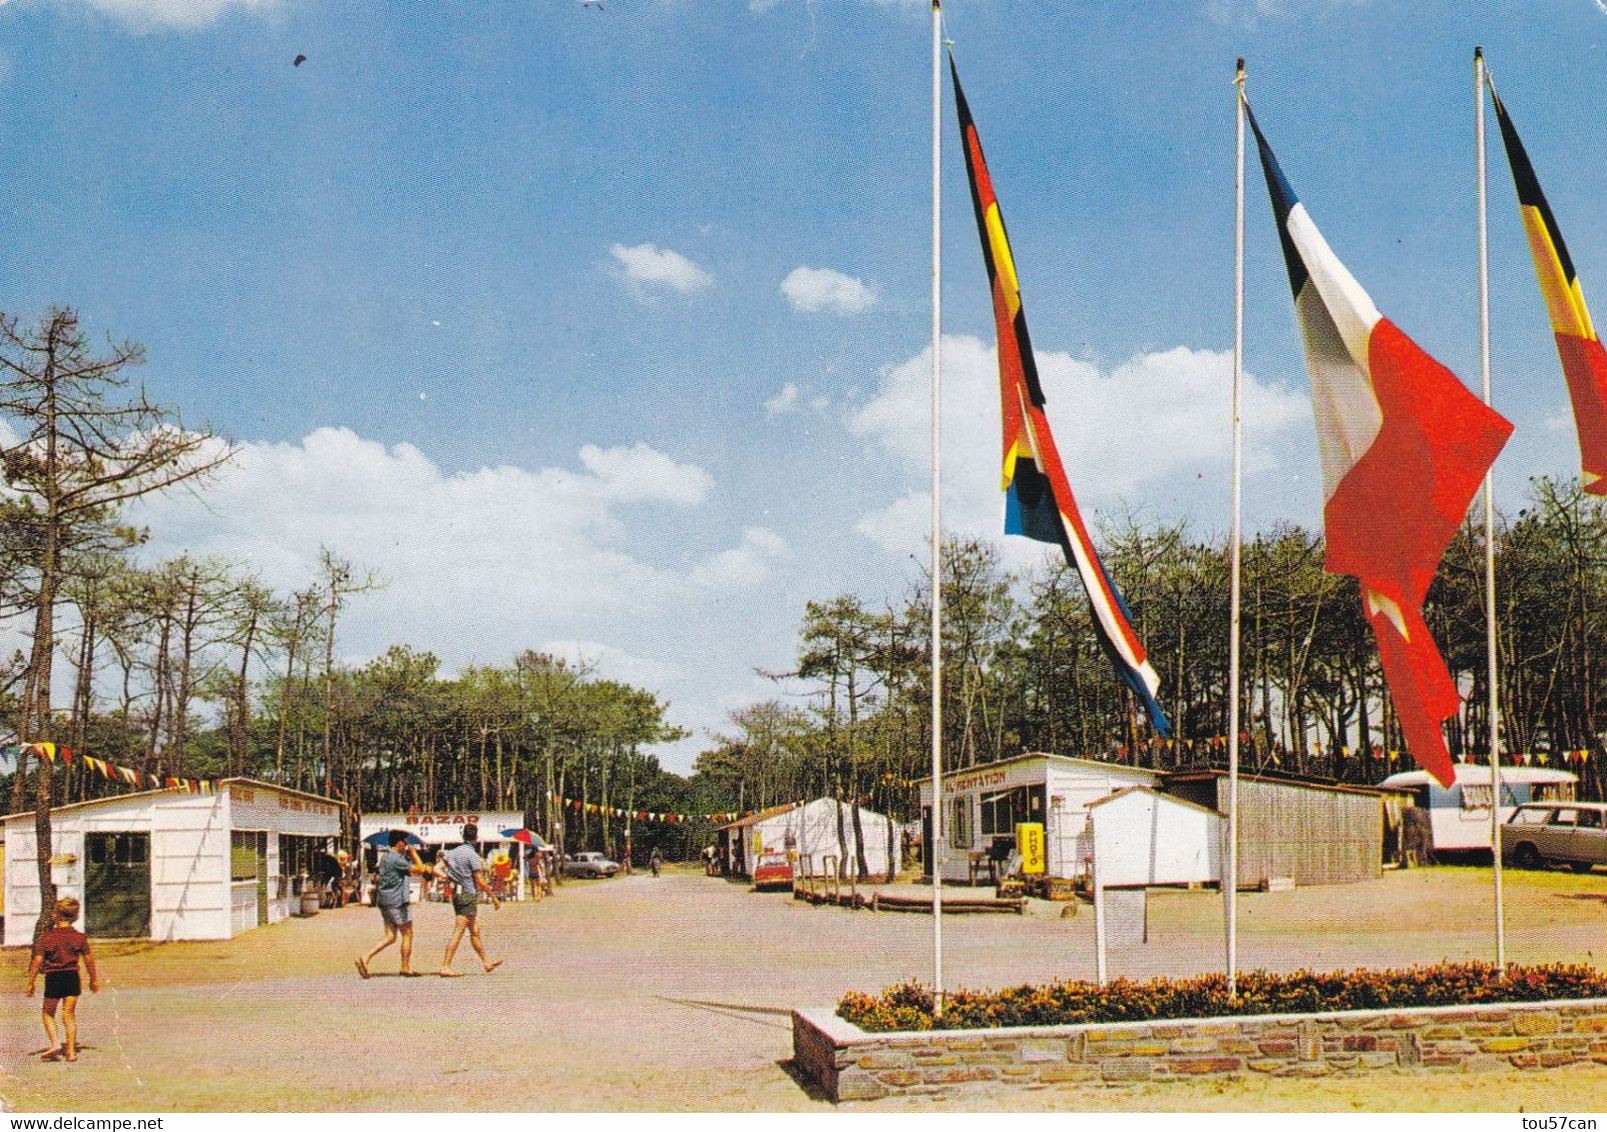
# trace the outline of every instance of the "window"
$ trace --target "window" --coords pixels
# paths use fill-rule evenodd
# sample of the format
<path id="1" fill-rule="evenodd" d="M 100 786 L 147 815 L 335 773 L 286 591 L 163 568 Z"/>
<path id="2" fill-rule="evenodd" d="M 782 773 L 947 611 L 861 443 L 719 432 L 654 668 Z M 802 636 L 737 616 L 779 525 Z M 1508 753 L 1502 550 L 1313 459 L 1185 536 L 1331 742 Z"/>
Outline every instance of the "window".
<path id="1" fill-rule="evenodd" d="M 949 844 L 956 848 L 969 848 L 972 843 L 972 830 L 971 797 L 967 795 L 953 799 L 951 803 L 951 816 L 949 826 Z"/>
<path id="2" fill-rule="evenodd" d="M 1465 810 L 1488 809 L 1491 804 L 1491 789 L 1489 785 L 1463 785 L 1460 789 L 1460 807 Z"/>
<path id="3" fill-rule="evenodd" d="M 1577 824 L 1579 828 L 1600 829 L 1603 823 L 1603 815 L 1601 811 L 1592 809 L 1583 809 L 1578 812 Z"/>
<path id="4" fill-rule="evenodd" d="M 985 837 L 998 836 L 1013 836 L 1017 824 L 1028 820 L 1029 797 L 1030 791 L 1026 786 L 981 797 L 980 833 Z"/>
<path id="5" fill-rule="evenodd" d="M 1553 826 L 1573 826 L 1576 820 L 1577 810 L 1572 807 L 1559 807 L 1553 814 L 1549 824 Z"/>
<path id="6" fill-rule="evenodd" d="M 264 851 L 266 834 L 254 831 L 232 831 L 230 861 L 231 881 L 237 882 L 257 879 L 259 857 Z"/>
<path id="7" fill-rule="evenodd" d="M 1528 826 L 1543 825 L 1551 818 L 1552 810 L 1548 807 L 1527 807 L 1517 811 L 1511 819 L 1510 824 L 1515 825 Z"/>

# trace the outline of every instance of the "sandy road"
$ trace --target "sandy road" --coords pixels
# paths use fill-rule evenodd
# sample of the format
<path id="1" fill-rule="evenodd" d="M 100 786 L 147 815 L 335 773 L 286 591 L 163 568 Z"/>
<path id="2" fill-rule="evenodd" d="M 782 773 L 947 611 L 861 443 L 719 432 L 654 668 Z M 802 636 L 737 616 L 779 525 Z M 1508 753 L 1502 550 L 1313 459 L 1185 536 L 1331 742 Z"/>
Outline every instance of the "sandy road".
<path id="1" fill-rule="evenodd" d="M 264 928 L 228 942 L 100 946 L 105 990 L 82 1003 L 84 1056 L 77 1066 L 38 1063 L 37 1003 L 19 995 L 27 956 L 14 948 L 1 959 L 10 993 L 0 998 L 0 1091 L 17 1110 L 567 1110 L 820 1111 L 829 1107 L 788 1075 L 791 1007 L 832 1003 L 846 988 L 873 990 L 904 979 L 931 980 L 931 917 L 820 908 L 686 872 L 669 873 L 565 885 L 556 899 L 483 913 L 487 945 L 508 962 L 493 975 L 481 975 L 466 944 L 457 960 L 464 979 L 398 979 L 394 948 L 375 963 L 380 977 L 360 981 L 351 960 L 380 936 L 377 914 L 352 908 Z M 1486 872 L 1425 869 L 1362 885 L 1243 897 L 1241 966 L 1325 968 L 1490 956 Z M 1488 1108 L 1493 1094 L 1528 1107 L 1607 1108 L 1607 1069 L 1570 1070 L 1566 1082 L 1516 1074 L 1477 1083 L 1409 1078 L 1366 1084 L 1203 1086 L 976 1094 L 947 1108 Z M 992 986 L 1093 973 L 1091 916 L 1060 917 L 1058 905 L 1036 904 L 1030 916 L 945 917 L 945 972 L 950 986 Z M 1508 874 L 1508 952 L 1515 961 L 1590 961 L 1607 946 L 1607 877 L 1559 874 Z M 1151 900 L 1151 942 L 1114 957 L 1113 973 L 1139 975 L 1221 969 L 1220 900 L 1211 892 L 1167 892 Z M 418 908 L 419 970 L 434 970 L 451 924 L 446 906 Z"/>

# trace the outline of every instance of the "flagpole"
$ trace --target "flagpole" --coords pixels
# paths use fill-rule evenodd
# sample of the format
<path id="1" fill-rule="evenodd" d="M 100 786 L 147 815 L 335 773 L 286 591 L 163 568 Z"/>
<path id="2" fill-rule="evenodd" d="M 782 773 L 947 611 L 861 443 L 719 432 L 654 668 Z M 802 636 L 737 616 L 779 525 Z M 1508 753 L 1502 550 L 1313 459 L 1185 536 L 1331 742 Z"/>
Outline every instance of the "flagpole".
<path id="1" fill-rule="evenodd" d="M 1237 939 L 1236 907 L 1238 834 L 1237 813 L 1238 806 L 1241 566 L 1241 503 L 1242 435 L 1240 407 L 1243 348 L 1245 178 L 1244 95 L 1245 72 L 1244 59 L 1237 60 L 1235 83 L 1236 121 L 1235 278 L 1232 392 L 1232 455 L 1230 549 L 1229 732 L 1228 854 L 1221 871 L 1225 902 L 1226 968 L 1229 999 L 1236 997 Z"/>
<path id="2" fill-rule="evenodd" d="M 942 628 L 941 419 L 941 53 L 942 41 L 940 0 L 932 0 L 932 133 L 931 410 L 931 700 L 932 704 L 931 741 L 932 799 L 930 829 L 930 853 L 933 919 L 934 1017 L 942 1017 L 944 991 L 942 953 L 942 871 L 944 842 L 942 815 Z"/>
<path id="3" fill-rule="evenodd" d="M 1497 967 L 1505 969 L 1503 876 L 1500 831 L 1499 709 L 1497 675 L 1498 649 L 1495 595 L 1495 573 L 1493 515 L 1493 472 L 1487 470 L 1482 488 L 1485 553 L 1486 636 L 1491 800 L 1491 832 L 1496 958 Z M 1487 75 L 1481 47 L 1476 47 L 1474 61 L 1479 298 L 1480 354 L 1483 402 L 1489 407 L 1492 400 L 1489 320 L 1487 215 L 1485 158 L 1484 91 Z"/>

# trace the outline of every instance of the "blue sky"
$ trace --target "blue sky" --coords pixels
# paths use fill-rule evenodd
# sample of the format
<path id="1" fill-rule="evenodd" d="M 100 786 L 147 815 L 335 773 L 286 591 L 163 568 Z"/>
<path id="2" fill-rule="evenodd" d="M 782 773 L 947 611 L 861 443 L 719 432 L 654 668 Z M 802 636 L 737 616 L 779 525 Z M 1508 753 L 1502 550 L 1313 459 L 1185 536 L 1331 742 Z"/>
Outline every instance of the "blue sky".
<path id="1" fill-rule="evenodd" d="M 51 303 L 76 305 L 92 330 L 146 343 L 148 390 L 241 445 L 234 467 L 204 493 L 143 504 L 153 556 L 187 551 L 245 560 L 281 590 L 307 584 L 321 543 L 392 579 L 388 592 L 353 603 L 341 649 L 354 663 L 403 641 L 461 663 L 505 663 L 520 647 L 555 648 L 660 691 L 694 739 L 662 754 L 682 771 L 727 710 L 777 690 L 753 671 L 788 667 L 804 601 L 854 589 L 872 603 L 898 599 L 918 576 L 925 511 L 929 38 L 925 0 L 511 0 L 493 5 L 285 0 L 11 0 L 0 5 L 1 309 L 32 317 Z M 1477 378 L 1471 52 L 1482 43 L 1599 314 L 1607 318 L 1606 10 L 1594 0 L 1495 5 L 1337 0 L 1181 0 L 1155 5 L 949 0 L 946 20 L 1011 233 L 1058 438 L 1085 510 L 1189 519 L 1202 534 L 1225 531 L 1232 251 L 1233 59 L 1246 56 L 1257 116 L 1314 220 L 1385 313 L 1472 384 Z M 1263 187 L 1249 182 L 1246 518 L 1316 523 L 1320 501 L 1303 363 Z M 1499 147 L 1491 138 L 1491 238 L 1496 404 L 1519 428 L 1497 468 L 1501 506 L 1516 510 L 1527 476 L 1577 472 L 1567 401 Z M 945 327 L 950 384 L 947 509 L 956 530 L 1000 539 L 991 317 L 948 100 Z M 1029 568 L 1043 548 L 1008 545 L 1009 562 Z"/>

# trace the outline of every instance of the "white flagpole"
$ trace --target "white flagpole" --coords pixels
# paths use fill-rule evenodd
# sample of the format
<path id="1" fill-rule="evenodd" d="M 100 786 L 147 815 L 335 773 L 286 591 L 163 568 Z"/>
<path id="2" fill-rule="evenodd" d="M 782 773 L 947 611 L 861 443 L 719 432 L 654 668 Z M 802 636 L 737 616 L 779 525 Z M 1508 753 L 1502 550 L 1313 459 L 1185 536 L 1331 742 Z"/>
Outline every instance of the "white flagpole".
<path id="1" fill-rule="evenodd" d="M 1491 801 L 1491 830 L 1496 958 L 1497 967 L 1505 969 L 1503 877 L 1500 832 L 1499 709 L 1497 675 L 1498 661 L 1493 526 L 1493 473 L 1487 469 L 1482 490 L 1484 519 L 1487 668 Z M 1488 267 L 1484 106 L 1484 91 L 1487 75 L 1481 47 L 1476 47 L 1474 56 L 1477 207 L 1479 292 L 1480 353 L 1483 402 L 1489 407 L 1492 400 L 1489 320 Z"/>
<path id="2" fill-rule="evenodd" d="M 942 44 L 940 0 L 932 0 L 932 226 L 931 459 L 931 656 L 932 742 L 931 751 L 932 793 L 930 837 L 934 964 L 934 1017 L 942 1017 L 944 991 L 942 956 L 942 872 L 944 841 L 942 815 L 942 628 L 941 425 L 941 52 Z"/>
<path id="3" fill-rule="evenodd" d="M 1238 833 L 1237 814 L 1238 805 L 1241 565 L 1241 479 L 1242 457 L 1240 401 L 1243 345 L 1245 170 L 1244 99 L 1245 70 L 1242 57 L 1237 63 L 1235 82 L 1236 122 L 1235 286 L 1234 307 L 1234 340 L 1232 386 L 1232 450 L 1230 551 L 1229 737 L 1228 853 L 1221 870 L 1225 904 L 1226 970 L 1230 1000 L 1236 995 L 1237 940 L 1236 910 Z"/>

